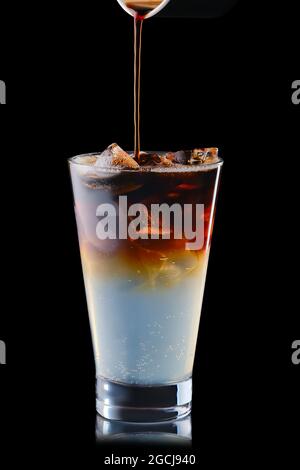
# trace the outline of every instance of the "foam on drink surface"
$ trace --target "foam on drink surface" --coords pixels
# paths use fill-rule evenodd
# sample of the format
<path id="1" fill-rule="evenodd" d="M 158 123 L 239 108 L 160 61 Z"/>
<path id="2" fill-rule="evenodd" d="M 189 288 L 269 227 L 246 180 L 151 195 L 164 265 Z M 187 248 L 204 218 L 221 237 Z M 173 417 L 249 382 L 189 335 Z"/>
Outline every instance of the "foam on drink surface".
<path id="1" fill-rule="evenodd" d="M 74 163 L 82 165 L 90 166 L 97 170 L 101 169 L 105 171 L 114 170 L 131 170 L 168 172 L 189 171 L 199 171 L 200 167 L 204 169 L 214 164 L 218 165 L 221 160 L 218 155 L 218 148 L 210 148 L 196 149 L 188 151 L 166 152 L 140 152 L 138 161 L 133 154 L 125 151 L 116 144 L 111 144 L 106 150 L 100 153 L 95 153 L 77 156 L 73 158 Z"/>

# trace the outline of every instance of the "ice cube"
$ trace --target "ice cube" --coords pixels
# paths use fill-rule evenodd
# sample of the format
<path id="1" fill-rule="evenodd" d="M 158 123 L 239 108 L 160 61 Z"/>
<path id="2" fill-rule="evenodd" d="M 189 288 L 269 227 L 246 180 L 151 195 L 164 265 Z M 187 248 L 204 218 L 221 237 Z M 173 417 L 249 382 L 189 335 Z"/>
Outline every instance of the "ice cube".
<path id="1" fill-rule="evenodd" d="M 141 151 L 139 155 L 139 161 L 140 165 L 151 165 L 153 162 L 153 154 Z"/>
<path id="2" fill-rule="evenodd" d="M 181 150 L 183 151 L 177 151 L 175 154 L 174 159 L 175 163 L 182 164 L 187 164 L 190 157 L 190 154 L 186 151 Z"/>
<path id="3" fill-rule="evenodd" d="M 218 161 L 219 160 L 218 155 L 218 148 L 208 148 L 206 149 L 205 149 L 207 153 L 207 160 L 205 160 L 209 163 L 213 163 Z"/>
<path id="4" fill-rule="evenodd" d="M 218 148 L 206 148 L 202 149 L 194 149 L 192 152 L 191 158 L 189 162 L 193 164 L 194 163 L 199 164 L 210 163 L 214 163 L 218 161 Z"/>
<path id="5" fill-rule="evenodd" d="M 176 161 L 175 160 L 175 153 L 173 152 L 170 152 L 166 153 L 166 158 L 172 162 Z"/>
<path id="6" fill-rule="evenodd" d="M 76 157 L 74 161 L 79 164 L 86 165 L 93 165 L 96 163 L 97 159 L 97 155 L 88 154 L 86 155 L 80 155 Z"/>
<path id="7" fill-rule="evenodd" d="M 117 176 L 107 177 L 107 173 L 106 173 L 99 176 L 91 176 L 87 175 L 83 180 L 84 185 L 90 189 L 96 190 L 100 190 L 110 192 L 113 196 L 120 195 L 126 195 L 143 187 L 143 184 L 139 184 L 134 182 L 126 181 L 118 181 Z"/>
<path id="8" fill-rule="evenodd" d="M 160 159 L 160 165 L 164 167 L 169 167 L 173 166 L 173 162 L 169 159 L 168 160 L 167 156 L 161 156 Z"/>
<path id="9" fill-rule="evenodd" d="M 87 154 L 85 155 L 79 155 L 75 157 L 71 160 L 77 164 L 76 170 L 79 175 L 83 177 L 92 173 L 93 173 L 93 169 L 95 164 L 97 160 L 97 155 L 91 154 Z"/>
<path id="10" fill-rule="evenodd" d="M 207 159 L 207 154 L 206 149 L 194 149 L 192 152 L 191 156 L 190 163 L 205 163 L 206 157 Z"/>
<path id="11" fill-rule="evenodd" d="M 115 143 L 110 145 L 106 150 L 99 155 L 95 164 L 95 168 L 101 168 L 106 169 L 110 168 L 131 169 L 139 169 L 139 164 L 135 161 L 133 157 L 123 150 Z"/>
<path id="12" fill-rule="evenodd" d="M 168 167 L 173 165 L 171 161 L 165 156 L 160 155 L 156 153 L 152 153 L 140 152 L 140 159 L 139 161 L 141 165 L 148 166 L 159 166 Z"/>

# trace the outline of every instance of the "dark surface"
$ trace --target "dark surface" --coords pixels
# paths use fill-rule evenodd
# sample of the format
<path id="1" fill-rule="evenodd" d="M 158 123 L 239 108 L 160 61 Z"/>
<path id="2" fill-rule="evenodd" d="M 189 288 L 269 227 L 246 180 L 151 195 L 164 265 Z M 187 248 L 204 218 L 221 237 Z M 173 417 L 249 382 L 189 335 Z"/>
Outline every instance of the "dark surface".
<path id="1" fill-rule="evenodd" d="M 253 2 L 242 1 L 222 20 L 151 19 L 145 24 L 142 81 L 142 148 L 174 150 L 199 146 L 218 146 L 225 161 L 218 207 L 194 373 L 193 446 L 188 453 L 196 453 L 198 465 L 211 466 L 220 458 L 223 464 L 241 467 L 245 461 L 255 463 L 290 458 L 296 449 L 295 444 L 299 393 L 295 383 L 300 368 L 291 363 L 291 343 L 299 338 L 297 296 L 298 231 L 297 227 L 299 130 L 300 107 L 291 103 L 291 83 L 296 78 L 297 36 L 297 17 L 294 11 L 272 4 L 271 10 L 264 11 Z M 7 105 L 1 107 L 0 120 L 2 247 L 2 298 L 0 338 L 7 343 L 7 366 L 0 366 L 1 394 L 1 453 L 8 452 L 11 464 L 18 458 L 33 465 L 59 462 L 69 466 L 83 456 L 86 468 L 101 464 L 107 454 L 134 455 L 143 451 L 95 446 L 95 408 L 93 359 L 66 158 L 75 154 L 100 150 L 116 140 L 124 149 L 132 147 L 133 133 L 132 21 L 115 2 L 107 2 L 107 10 L 100 15 L 95 6 L 83 5 L 62 9 L 61 4 L 18 7 L 18 14 L 4 10 L 5 27 L 1 28 L 1 79 L 7 81 Z"/>
<path id="2" fill-rule="evenodd" d="M 177 17 L 182 18 L 188 17 L 189 18 L 214 18 L 219 17 L 231 10 L 236 4 L 239 0 L 171 0 L 164 10 L 160 11 L 160 16 L 163 17 L 173 18 Z"/>

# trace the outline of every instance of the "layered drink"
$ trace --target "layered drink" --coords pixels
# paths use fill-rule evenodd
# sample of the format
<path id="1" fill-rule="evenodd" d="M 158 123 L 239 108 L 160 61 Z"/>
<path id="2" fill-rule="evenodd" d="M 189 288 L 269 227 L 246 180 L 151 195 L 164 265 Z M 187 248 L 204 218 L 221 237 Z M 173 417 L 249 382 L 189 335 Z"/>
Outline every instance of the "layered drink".
<path id="1" fill-rule="evenodd" d="M 83 271 L 95 356 L 97 380 L 97 409 L 104 417 L 137 421 L 168 419 L 189 412 L 191 400 L 191 380 L 215 211 L 216 199 L 222 162 L 216 148 L 163 153 L 156 152 L 140 153 L 138 160 L 114 144 L 101 154 L 81 155 L 69 160 L 70 165 Z"/>

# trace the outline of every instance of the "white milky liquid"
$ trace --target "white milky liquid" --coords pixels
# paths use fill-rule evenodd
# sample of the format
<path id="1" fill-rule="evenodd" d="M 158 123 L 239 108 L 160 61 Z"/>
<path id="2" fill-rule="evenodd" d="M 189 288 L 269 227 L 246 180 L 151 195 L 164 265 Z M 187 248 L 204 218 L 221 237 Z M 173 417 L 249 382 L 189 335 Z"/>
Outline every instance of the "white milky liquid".
<path id="1" fill-rule="evenodd" d="M 200 316 L 208 257 L 208 253 L 200 268 L 194 275 L 185 277 L 174 286 L 162 289 L 156 288 L 138 289 L 138 279 L 115 278 L 106 279 L 84 273 L 90 319 L 95 355 L 97 375 L 115 381 L 128 384 L 160 384 L 175 383 L 190 377 L 192 373 Z"/>

